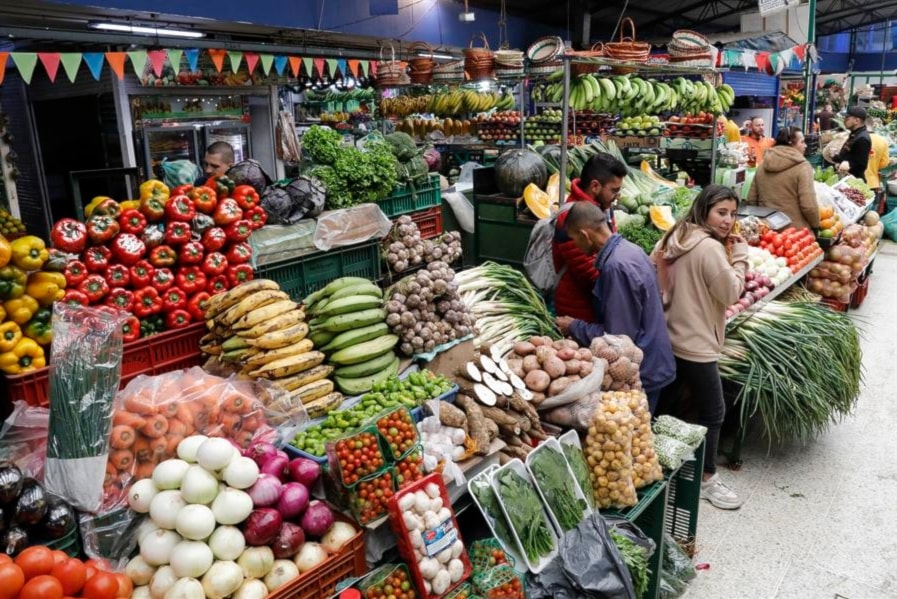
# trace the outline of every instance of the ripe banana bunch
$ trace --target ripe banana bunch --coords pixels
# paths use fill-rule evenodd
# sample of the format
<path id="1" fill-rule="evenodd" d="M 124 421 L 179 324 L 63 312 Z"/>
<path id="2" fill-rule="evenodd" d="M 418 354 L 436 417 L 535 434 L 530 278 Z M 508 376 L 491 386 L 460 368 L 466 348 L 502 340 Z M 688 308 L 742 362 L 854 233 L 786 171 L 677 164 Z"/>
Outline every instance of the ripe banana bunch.
<path id="1" fill-rule="evenodd" d="M 206 310 L 206 322 L 210 331 L 201 341 L 201 349 L 204 353 L 216 356 L 221 363 L 235 365 L 243 376 L 266 379 L 287 392 L 271 399 L 274 403 L 268 405 L 273 411 L 290 412 L 304 408 L 312 418 L 322 416 L 342 403 L 342 395 L 334 391 L 334 383 L 328 379 L 334 368 L 323 364 L 325 354 L 314 350 L 304 312 L 273 280 L 256 279 L 210 298 Z"/>
<path id="2" fill-rule="evenodd" d="M 380 111 L 384 116 L 389 117 L 403 118 L 415 113 L 426 112 L 433 96 L 427 95 L 412 97 L 404 96 L 393 98 L 383 98 L 380 102 Z"/>

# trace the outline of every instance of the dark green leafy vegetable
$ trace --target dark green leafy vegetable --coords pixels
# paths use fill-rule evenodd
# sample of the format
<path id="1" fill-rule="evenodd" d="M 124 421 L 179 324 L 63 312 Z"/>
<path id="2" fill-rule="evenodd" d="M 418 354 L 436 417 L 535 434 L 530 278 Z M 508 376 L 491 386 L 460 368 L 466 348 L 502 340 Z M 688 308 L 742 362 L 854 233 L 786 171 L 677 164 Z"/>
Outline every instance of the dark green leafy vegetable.
<path id="1" fill-rule="evenodd" d="M 569 477 L 566 462 L 563 455 L 550 447 L 543 447 L 531 459 L 531 469 L 534 477 L 558 523 L 565 532 L 574 529 L 581 521 L 585 513 L 586 503 L 576 495 L 576 482 Z"/>
<path id="2" fill-rule="evenodd" d="M 339 155 L 342 136 L 334 130 L 326 127 L 316 125 L 311 127 L 308 131 L 304 133 L 301 140 L 302 150 L 313 163 L 320 165 L 333 165 Z"/>
<path id="3" fill-rule="evenodd" d="M 588 466 L 580 448 L 574 445 L 561 442 L 561 445 L 567 460 L 573 472 L 577 482 L 589 506 L 594 509 L 594 495 Z"/>
<path id="4" fill-rule="evenodd" d="M 653 251 L 656 244 L 662 237 L 662 233 L 653 227 L 649 226 L 639 226 L 633 223 L 620 226 L 618 233 L 625 239 L 641 247 L 645 252 L 649 254 Z"/>
<path id="5" fill-rule="evenodd" d="M 555 544 L 544 514 L 541 501 L 534 487 L 513 470 L 506 469 L 497 476 L 500 484 L 499 496 L 509 517 L 510 523 L 517 534 L 523 550 L 530 562 L 536 562 L 553 551 Z"/>
<path id="6" fill-rule="evenodd" d="M 648 588 L 649 576 L 648 557 L 644 548 L 638 545 L 625 536 L 617 532 L 614 528 L 610 528 L 610 537 L 614 542 L 630 574 L 632 579 L 636 597 L 642 597 Z"/>
<path id="7" fill-rule="evenodd" d="M 496 535 L 501 542 L 507 547 L 513 547 L 513 537 L 509 528 L 508 523 L 502 511 L 494 490 L 485 478 L 481 478 L 472 484 L 472 491 L 483 510 L 493 519 L 493 527 Z"/>

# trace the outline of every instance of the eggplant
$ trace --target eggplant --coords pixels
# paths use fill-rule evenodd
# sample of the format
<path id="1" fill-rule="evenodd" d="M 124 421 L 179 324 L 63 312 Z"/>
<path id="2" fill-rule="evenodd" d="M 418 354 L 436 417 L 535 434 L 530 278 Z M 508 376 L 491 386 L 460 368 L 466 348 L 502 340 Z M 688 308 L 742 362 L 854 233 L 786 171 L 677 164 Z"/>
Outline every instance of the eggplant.
<path id="1" fill-rule="evenodd" d="M 7 504 L 15 501 L 21 490 L 25 478 L 20 469 L 14 463 L 7 461 L 0 461 L 0 504 Z"/>
<path id="2" fill-rule="evenodd" d="M 13 515 L 13 523 L 30 526 L 37 524 L 45 515 L 47 511 L 48 505 L 47 495 L 43 488 L 38 481 L 32 478 L 26 478 L 23 483 L 15 508 Z"/>
<path id="3" fill-rule="evenodd" d="M 14 526 L 0 534 L 0 549 L 8 555 L 12 556 L 16 555 L 28 546 L 29 541 L 27 532 L 24 529 Z"/>
<path id="4" fill-rule="evenodd" d="M 37 530 L 41 532 L 46 537 L 51 540 L 59 539 L 72 529 L 75 523 L 75 515 L 71 506 L 63 500 L 51 497 L 48 503 L 48 507 L 45 515 L 38 525 Z"/>

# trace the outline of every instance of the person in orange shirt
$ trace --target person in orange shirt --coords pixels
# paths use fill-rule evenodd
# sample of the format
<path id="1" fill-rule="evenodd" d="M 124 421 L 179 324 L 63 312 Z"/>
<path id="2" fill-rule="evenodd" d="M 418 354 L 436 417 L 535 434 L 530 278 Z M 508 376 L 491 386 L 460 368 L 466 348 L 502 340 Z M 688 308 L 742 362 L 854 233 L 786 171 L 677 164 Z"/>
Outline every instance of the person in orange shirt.
<path id="1" fill-rule="evenodd" d="M 755 159 L 753 162 L 757 165 L 762 161 L 764 151 L 774 145 L 775 141 L 771 138 L 764 136 L 765 130 L 765 123 L 762 117 L 756 116 L 751 118 L 751 125 L 750 130 L 747 135 L 742 136 L 741 141 L 748 144 L 751 153 Z"/>

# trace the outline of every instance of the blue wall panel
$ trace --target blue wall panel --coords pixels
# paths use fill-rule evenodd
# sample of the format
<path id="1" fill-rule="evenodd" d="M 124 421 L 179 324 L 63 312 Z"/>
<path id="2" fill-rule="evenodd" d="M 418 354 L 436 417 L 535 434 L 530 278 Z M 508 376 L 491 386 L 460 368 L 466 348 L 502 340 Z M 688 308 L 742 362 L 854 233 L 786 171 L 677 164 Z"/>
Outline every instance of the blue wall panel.
<path id="1" fill-rule="evenodd" d="M 734 89 L 736 96 L 750 96 L 773 97 L 777 96 L 778 92 L 778 86 L 777 77 L 771 76 L 756 72 L 745 72 L 732 71 L 723 73 L 723 79 L 727 83 Z"/>

